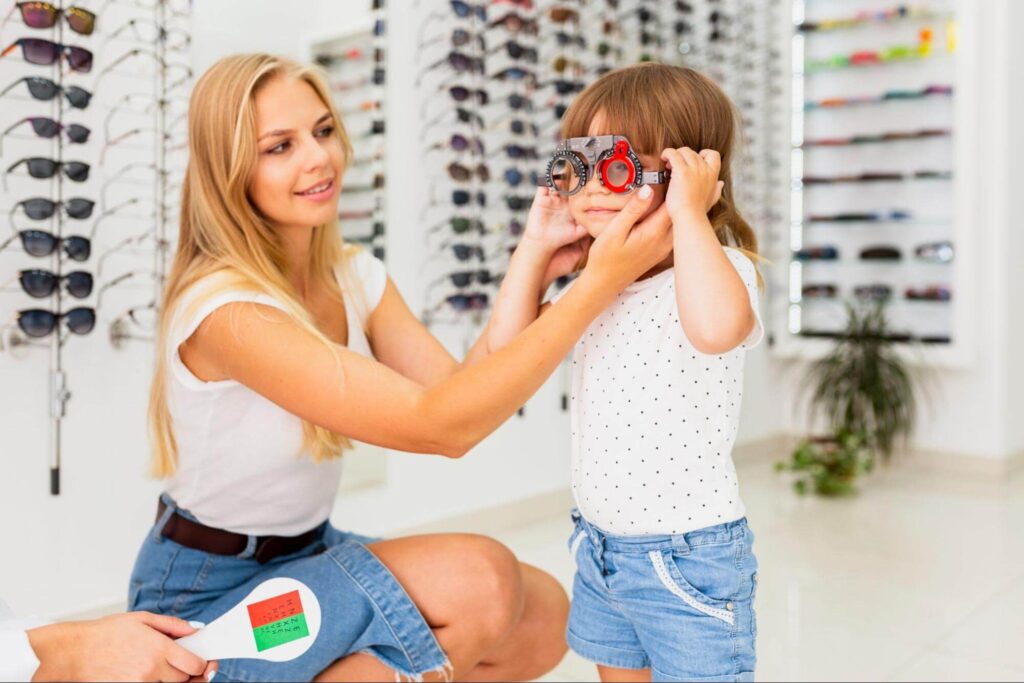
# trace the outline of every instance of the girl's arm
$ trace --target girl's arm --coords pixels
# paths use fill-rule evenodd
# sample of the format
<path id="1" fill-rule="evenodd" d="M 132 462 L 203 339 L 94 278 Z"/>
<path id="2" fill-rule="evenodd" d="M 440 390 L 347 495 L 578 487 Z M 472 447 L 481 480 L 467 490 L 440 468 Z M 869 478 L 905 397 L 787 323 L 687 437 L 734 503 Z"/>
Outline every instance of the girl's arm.
<path id="1" fill-rule="evenodd" d="M 461 368 L 478 362 L 503 345 L 537 318 L 540 299 L 555 278 L 575 271 L 589 248 L 591 240 L 584 229 L 573 224 L 564 200 L 556 193 L 544 188 L 538 188 L 523 237 L 513 254 L 496 299 L 491 318 L 478 340 L 460 364 L 413 314 L 397 289 L 389 279 L 383 297 L 369 320 L 370 338 L 376 358 L 392 369 L 426 387 L 432 387 Z M 496 336 L 502 342 L 495 347 L 491 341 Z"/>
<path id="2" fill-rule="evenodd" d="M 721 161 L 718 152 L 705 149 L 699 154 L 688 148 L 664 150 L 662 157 L 671 168 L 672 174 L 665 202 L 673 222 L 674 273 L 676 299 L 680 322 L 687 337 L 697 350 L 706 354 L 722 354 L 736 347 L 746 339 L 756 323 L 747 288 L 723 249 L 707 217 L 708 212 L 721 196 L 722 183 L 718 179 Z"/>
<path id="3" fill-rule="evenodd" d="M 582 226 L 578 226 L 573 222 L 565 199 L 547 188 L 538 188 L 523 237 L 513 254 L 494 307 L 486 335 L 488 353 L 501 348 L 536 319 L 545 308 L 541 303 L 542 297 L 554 280 L 563 275 L 575 272 L 588 253 L 592 240 Z"/>
<path id="4" fill-rule="evenodd" d="M 648 220 L 632 229 L 643 208 L 623 212 L 591 249 L 589 266 L 562 300 L 502 349 L 427 388 L 375 361 L 338 346 L 331 348 L 299 327 L 288 315 L 278 309 L 251 303 L 231 303 L 215 310 L 183 346 L 182 358 L 217 370 L 202 379 L 234 379 L 293 414 L 342 435 L 390 448 L 460 457 L 510 417 L 540 387 L 592 321 L 626 285 L 667 255 L 671 247 L 671 226 Z"/>

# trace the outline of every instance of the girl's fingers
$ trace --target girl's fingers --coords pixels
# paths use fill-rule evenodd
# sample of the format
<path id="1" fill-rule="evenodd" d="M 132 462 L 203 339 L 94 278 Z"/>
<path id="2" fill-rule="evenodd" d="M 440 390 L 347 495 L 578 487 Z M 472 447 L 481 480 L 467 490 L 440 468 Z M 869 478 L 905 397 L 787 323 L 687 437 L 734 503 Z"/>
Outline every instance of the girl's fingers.
<path id="1" fill-rule="evenodd" d="M 721 157 L 718 151 L 711 149 L 705 149 L 700 152 L 699 156 L 710 166 L 717 176 L 721 168 Z"/>

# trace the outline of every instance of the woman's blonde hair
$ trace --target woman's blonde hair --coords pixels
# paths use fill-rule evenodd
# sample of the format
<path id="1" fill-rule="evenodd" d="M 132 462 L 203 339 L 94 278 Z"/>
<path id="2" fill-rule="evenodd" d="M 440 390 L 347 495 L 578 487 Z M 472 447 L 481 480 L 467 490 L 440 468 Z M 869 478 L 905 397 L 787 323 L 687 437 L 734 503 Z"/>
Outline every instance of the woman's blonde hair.
<path id="1" fill-rule="evenodd" d="M 757 262 L 757 240 L 753 230 L 736 207 L 732 184 L 731 166 L 738 134 L 736 109 L 723 91 L 710 79 L 693 69 L 654 63 L 642 63 L 609 72 L 587 87 L 573 102 L 563 118 L 561 132 L 563 138 L 589 136 L 592 120 L 601 115 L 607 133 L 626 136 L 637 153 L 659 157 L 665 148 L 689 147 L 694 150 L 713 149 L 721 154 L 720 180 L 724 182 L 721 200 L 709 211 L 709 219 L 722 245 L 735 246 Z"/>
<path id="2" fill-rule="evenodd" d="M 287 262 L 277 233 L 252 202 L 249 192 L 258 159 L 255 95 L 265 84 L 278 77 L 299 79 L 313 87 L 332 117 L 347 159 L 351 157 L 351 144 L 323 77 L 313 68 L 288 59 L 265 54 L 243 54 L 224 58 L 215 64 L 197 81 L 189 106 L 189 158 L 182 191 L 179 241 L 166 285 L 160 310 L 155 374 L 150 393 L 149 422 L 153 448 L 152 473 L 159 478 L 174 475 L 177 465 L 177 446 L 167 400 L 168 362 L 174 341 L 169 336 L 174 321 L 197 310 L 202 301 L 226 290 L 247 290 L 268 295 L 284 305 L 296 323 L 328 345 L 333 344 L 317 326 L 286 275 Z M 336 293 L 335 267 L 340 269 L 347 284 L 349 248 L 343 243 L 336 220 L 313 228 L 308 268 L 313 285 Z M 346 438 L 308 422 L 303 422 L 304 448 L 317 462 L 337 456 L 350 445 Z M 212 275 L 198 300 L 191 300 L 185 312 L 176 310 L 191 286 Z"/>

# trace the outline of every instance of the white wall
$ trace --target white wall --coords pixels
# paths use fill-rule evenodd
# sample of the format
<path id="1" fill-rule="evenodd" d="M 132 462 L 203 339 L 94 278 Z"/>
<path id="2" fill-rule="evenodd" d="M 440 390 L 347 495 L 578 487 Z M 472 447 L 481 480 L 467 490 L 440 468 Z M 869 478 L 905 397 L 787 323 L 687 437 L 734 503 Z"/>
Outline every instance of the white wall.
<path id="1" fill-rule="evenodd" d="M 1009 425 L 1007 449 L 1010 453 L 1024 458 L 1024 395 L 1024 300 L 1020 297 L 1024 289 L 1024 280 L 1021 276 L 1021 264 L 1024 260 L 1024 230 L 1020 229 L 1020 206 L 1012 203 L 1008 211 L 1009 242 L 1007 251 L 1008 271 L 1006 282 L 1008 289 L 1005 313 L 1009 326 L 1005 347 L 1009 393 L 1006 412 Z M 1013 196 L 1020 192 L 1024 185 L 1024 130 L 1020 123 L 1024 118 L 1024 87 L 1010 88 L 1009 127 L 1009 172 L 1007 186 Z M 1024 70 L 1024 45 L 1017 39 L 1019 27 L 1024 26 L 1024 3 L 1017 1 L 1009 3 L 1009 17 L 1004 27 L 1009 47 L 1007 70 L 1019 82 L 1020 75 Z"/>

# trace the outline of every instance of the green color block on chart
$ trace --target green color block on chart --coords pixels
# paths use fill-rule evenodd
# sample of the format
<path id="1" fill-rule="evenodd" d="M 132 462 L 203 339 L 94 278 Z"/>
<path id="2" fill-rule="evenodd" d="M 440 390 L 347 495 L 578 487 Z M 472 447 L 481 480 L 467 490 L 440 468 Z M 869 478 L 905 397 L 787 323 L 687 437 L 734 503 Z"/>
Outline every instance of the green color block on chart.
<path id="1" fill-rule="evenodd" d="M 256 645 L 259 652 L 294 641 L 310 635 L 304 614 L 300 613 L 253 629 Z"/>

